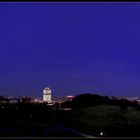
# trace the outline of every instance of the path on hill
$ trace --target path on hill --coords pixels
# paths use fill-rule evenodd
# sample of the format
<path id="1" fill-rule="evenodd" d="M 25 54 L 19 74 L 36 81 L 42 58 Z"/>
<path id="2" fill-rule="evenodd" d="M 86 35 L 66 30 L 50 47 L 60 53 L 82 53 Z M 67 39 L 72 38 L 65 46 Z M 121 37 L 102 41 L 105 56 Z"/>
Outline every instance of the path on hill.
<path id="1" fill-rule="evenodd" d="M 90 135 L 87 134 L 84 134 L 84 133 L 78 131 L 60 124 L 52 124 L 52 125 L 43 124 L 43 123 L 36 123 L 36 122 L 24 121 L 24 120 L 11 120 L 12 121 L 12 124 L 16 124 L 18 127 L 15 127 L 11 125 L 9 127 L 5 128 L 5 127 L 2 127 L 0 129 L 1 132 L 3 132 L 3 135 L 0 133 L 1 136 L 17 136 L 18 137 L 19 136 L 19 137 L 86 137 L 86 138 L 96 138 Z M 25 130 L 22 131 L 21 129 L 18 128 L 18 127 L 22 127 L 25 128 Z M 26 130 L 26 128 L 30 128 Z M 40 131 L 40 132 L 39 132 Z M 38 132 L 38 133 L 37 132 Z M 8 135 L 7 135 L 8 134 Z"/>

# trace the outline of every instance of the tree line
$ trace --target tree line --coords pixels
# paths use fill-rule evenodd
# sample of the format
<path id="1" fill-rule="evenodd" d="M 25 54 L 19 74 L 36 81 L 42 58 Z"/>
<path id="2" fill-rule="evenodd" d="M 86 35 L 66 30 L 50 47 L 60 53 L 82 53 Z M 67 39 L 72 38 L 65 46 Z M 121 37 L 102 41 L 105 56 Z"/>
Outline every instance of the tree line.
<path id="1" fill-rule="evenodd" d="M 85 107 L 89 107 L 94 106 L 106 104 L 104 105 L 111 105 L 120 106 L 120 109 L 123 111 L 127 110 L 127 107 L 130 106 L 136 106 L 140 111 L 140 107 L 136 101 L 130 101 L 126 99 L 119 99 L 113 96 L 112 97 L 104 96 L 103 96 L 96 94 L 84 93 L 86 94 L 82 94 L 75 96 L 77 97 L 74 97 L 72 101 L 66 101 L 62 103 L 61 104 L 61 108 L 68 108 L 77 109 Z M 20 99 L 17 98 L 17 104 L 22 104 L 23 102 L 23 106 L 24 105 L 31 102 L 31 98 L 29 97 L 24 97 Z M 1 96 L 0 97 L 0 104 L 6 103 L 10 104 L 10 100 L 8 98 Z M 59 107 L 59 103 L 57 103 L 54 105 L 57 110 Z"/>
<path id="2" fill-rule="evenodd" d="M 111 105 L 120 106 L 120 109 L 123 111 L 127 110 L 127 107 L 130 106 L 138 106 L 138 103 L 135 101 L 130 101 L 126 99 L 118 99 L 115 97 L 111 97 L 111 98 L 107 96 L 103 96 L 95 94 L 85 93 L 87 94 L 81 94 L 77 96 L 71 101 L 67 101 L 63 103 L 62 104 L 61 106 L 62 108 L 69 107 L 73 109 L 77 109 L 85 107 L 89 107 L 94 106 L 106 104 L 107 105 Z"/>

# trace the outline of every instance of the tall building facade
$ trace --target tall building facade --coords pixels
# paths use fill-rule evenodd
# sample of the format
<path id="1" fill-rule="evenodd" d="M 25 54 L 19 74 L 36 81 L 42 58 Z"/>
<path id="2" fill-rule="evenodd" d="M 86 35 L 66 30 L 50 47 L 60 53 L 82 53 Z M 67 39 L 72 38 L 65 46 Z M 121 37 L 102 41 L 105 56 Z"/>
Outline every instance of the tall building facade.
<path id="1" fill-rule="evenodd" d="M 50 88 L 49 87 L 45 87 L 45 89 L 43 91 L 43 101 L 46 102 L 50 103 L 52 101 L 51 98 L 51 92 L 52 92 Z"/>

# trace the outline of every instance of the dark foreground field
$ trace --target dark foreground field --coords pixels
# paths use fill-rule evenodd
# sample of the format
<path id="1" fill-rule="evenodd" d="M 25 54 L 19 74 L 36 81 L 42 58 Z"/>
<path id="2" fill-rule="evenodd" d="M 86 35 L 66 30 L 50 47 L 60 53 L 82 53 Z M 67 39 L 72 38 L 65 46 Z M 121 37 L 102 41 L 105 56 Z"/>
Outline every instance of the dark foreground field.
<path id="1" fill-rule="evenodd" d="M 63 114 L 65 114 L 63 119 L 67 125 L 71 126 L 77 129 L 85 132 L 95 136 L 102 136 L 100 135 L 107 137 L 140 137 L 140 110 L 135 107 L 127 107 L 129 108 L 125 111 L 121 111 L 119 106 L 105 105 L 99 105 L 99 106 L 83 108 L 75 110 L 65 113 L 64 111 Z"/>
<path id="2" fill-rule="evenodd" d="M 47 124 L 35 123 L 30 121 L 12 120 L 8 120 L 8 121 L 2 124 L 1 122 L 0 131 L 0 137 L 84 137 L 76 131 L 76 132 L 64 126 L 59 125 L 55 124 Z"/>
<path id="3" fill-rule="evenodd" d="M 72 110 L 64 110 L 58 109 L 58 110 L 51 106 L 47 106 L 47 104 L 16 104 L 12 105 L 9 104 L 1 106 L 0 112 L 0 137 L 140 137 L 140 112 L 138 108 L 134 107 L 130 107 L 125 111 L 121 111 L 119 106 L 105 105 L 101 105 Z"/>
<path id="4" fill-rule="evenodd" d="M 88 137 L 90 136 L 73 129 L 66 127 L 68 126 L 63 126 L 59 120 L 59 110 L 54 109 L 52 106 L 48 106 L 47 104 L 12 104 L 14 105 L 6 104 L 8 105 L 3 105 L 0 110 L 0 137 Z"/>

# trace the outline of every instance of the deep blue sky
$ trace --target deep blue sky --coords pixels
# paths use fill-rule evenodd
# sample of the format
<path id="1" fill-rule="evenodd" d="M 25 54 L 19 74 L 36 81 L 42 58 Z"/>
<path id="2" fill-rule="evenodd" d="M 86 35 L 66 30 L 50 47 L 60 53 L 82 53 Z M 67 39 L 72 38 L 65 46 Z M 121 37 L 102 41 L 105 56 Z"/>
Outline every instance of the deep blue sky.
<path id="1" fill-rule="evenodd" d="M 27 3 L 0 3 L 0 95 L 28 95 L 41 96 L 42 89 L 47 86 L 50 86 L 53 90 L 53 96 L 74 95 L 87 92 L 114 96 L 140 96 L 140 3 L 79 3 L 32 3 Z"/>

